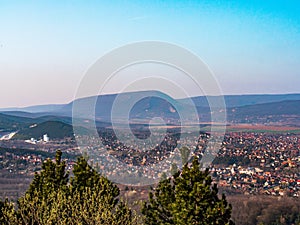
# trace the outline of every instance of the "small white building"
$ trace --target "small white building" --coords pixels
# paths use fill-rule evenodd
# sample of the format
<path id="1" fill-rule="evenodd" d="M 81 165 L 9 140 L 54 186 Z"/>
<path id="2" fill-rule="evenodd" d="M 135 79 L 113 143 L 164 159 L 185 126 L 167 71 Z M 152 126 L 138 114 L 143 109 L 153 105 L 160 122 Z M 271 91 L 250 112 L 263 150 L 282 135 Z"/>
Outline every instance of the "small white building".
<path id="1" fill-rule="evenodd" d="M 49 142 L 49 138 L 47 134 L 44 134 L 43 137 L 43 141 L 45 142 Z"/>

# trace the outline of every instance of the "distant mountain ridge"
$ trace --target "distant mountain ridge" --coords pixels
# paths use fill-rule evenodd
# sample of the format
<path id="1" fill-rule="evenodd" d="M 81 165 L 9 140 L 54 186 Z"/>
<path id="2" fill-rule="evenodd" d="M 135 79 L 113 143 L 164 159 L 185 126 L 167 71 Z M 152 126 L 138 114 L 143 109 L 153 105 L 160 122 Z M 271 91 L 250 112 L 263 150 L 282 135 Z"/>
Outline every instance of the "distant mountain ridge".
<path id="1" fill-rule="evenodd" d="M 224 95 L 225 104 L 228 108 L 267 103 L 278 102 L 292 100 L 300 100 L 300 94 L 296 93 L 297 94 L 263 94 L 229 95 Z M 59 104 L 39 105 L 26 107 L 14 108 L 0 108 L 0 113 L 5 112 L 19 112 L 19 111 L 36 114 L 39 113 L 56 114 L 60 113 L 63 114 L 68 112 L 71 110 L 74 101 L 83 101 L 88 102 L 95 97 L 86 97 L 84 98 L 78 99 L 66 104 Z M 117 96 L 124 96 L 130 97 L 130 95 L 135 95 L 141 93 L 146 96 L 156 95 L 163 95 L 163 93 L 156 91 L 142 91 L 138 92 L 131 92 L 116 94 L 112 94 L 102 95 L 98 96 L 104 104 L 108 104 L 112 105 Z M 189 103 L 192 99 L 196 106 L 203 107 L 208 107 L 207 96 L 196 96 L 186 99 L 187 98 L 179 99 L 173 99 L 179 102 L 185 104 Z M 214 95 L 209 97 L 214 98 Z"/>
<path id="2" fill-rule="evenodd" d="M 285 100 L 285 101 L 265 103 L 261 104 L 250 105 L 239 107 L 235 107 L 229 108 L 227 112 L 229 121 L 237 123 L 248 123 L 246 122 L 255 123 L 280 123 L 300 126 L 300 100 Z"/>
<path id="3" fill-rule="evenodd" d="M 186 99 L 175 99 L 163 93 L 156 91 L 148 91 L 144 92 L 135 92 L 97 96 L 78 99 L 66 104 L 60 105 L 38 106 L 27 107 L 23 109 L 28 111 L 0 111 L 0 130 L 5 131 L 26 130 L 31 124 L 40 124 L 49 121 L 60 122 L 68 125 L 72 125 L 72 111 L 74 104 L 79 105 L 82 111 L 77 115 L 82 121 L 82 127 L 86 122 L 91 121 L 93 114 L 97 122 L 97 126 L 110 126 L 112 111 L 115 101 L 119 100 L 117 109 L 114 113 L 115 119 L 119 119 L 121 124 L 123 120 L 128 120 L 128 115 L 124 114 L 129 103 L 135 99 L 140 99 L 130 110 L 129 115 L 129 119 L 147 122 L 154 117 L 160 117 L 165 119 L 168 123 L 173 124 L 180 119 L 176 109 L 184 111 L 186 115 L 192 115 L 191 111 L 190 102 Z M 282 95 L 232 95 L 224 96 L 226 104 L 228 122 L 233 123 L 272 123 L 277 122 L 291 124 L 300 126 L 300 94 L 284 94 Z M 200 96 L 192 98 L 202 122 L 209 122 L 211 113 L 206 97 Z M 96 103 L 94 108 L 89 106 L 94 103 Z M 195 121 L 193 117 L 190 121 Z M 36 112 L 30 112 L 31 109 Z M 50 109 L 50 111 L 42 111 Z"/>
<path id="4" fill-rule="evenodd" d="M 37 105 L 25 107 L 18 107 L 4 108 L 0 108 L 0 112 L 7 111 L 21 111 L 31 113 L 35 113 L 50 112 L 59 110 L 66 104 L 48 104 L 44 105 Z"/>
<path id="5" fill-rule="evenodd" d="M 293 100 L 300 100 L 300 94 L 259 94 L 255 95 L 251 94 L 252 95 L 224 95 L 224 99 L 226 107 L 228 108 L 245 106 L 252 105 L 268 103 L 279 102 Z M 208 102 L 206 96 L 199 96 L 195 97 L 190 98 L 194 103 L 197 106 L 202 106 L 206 107 L 208 106 Z M 179 99 L 179 101 L 186 102 L 187 102 L 187 99 Z M 215 98 L 217 97 L 211 96 L 209 97 L 211 98 Z"/>

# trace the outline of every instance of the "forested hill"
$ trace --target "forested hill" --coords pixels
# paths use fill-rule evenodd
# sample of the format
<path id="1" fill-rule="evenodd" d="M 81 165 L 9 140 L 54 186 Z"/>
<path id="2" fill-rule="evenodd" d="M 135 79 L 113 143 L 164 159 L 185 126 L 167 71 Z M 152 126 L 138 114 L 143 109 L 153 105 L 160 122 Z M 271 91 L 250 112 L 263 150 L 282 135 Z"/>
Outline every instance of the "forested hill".
<path id="1" fill-rule="evenodd" d="M 42 138 L 44 134 L 49 134 L 47 135 L 53 139 L 60 139 L 68 137 L 73 137 L 73 129 L 71 125 L 62 122 L 56 121 L 48 121 L 36 125 L 36 126 L 21 130 L 15 135 L 14 135 L 13 139 L 24 139 L 22 140 L 33 138 L 38 139 Z"/>

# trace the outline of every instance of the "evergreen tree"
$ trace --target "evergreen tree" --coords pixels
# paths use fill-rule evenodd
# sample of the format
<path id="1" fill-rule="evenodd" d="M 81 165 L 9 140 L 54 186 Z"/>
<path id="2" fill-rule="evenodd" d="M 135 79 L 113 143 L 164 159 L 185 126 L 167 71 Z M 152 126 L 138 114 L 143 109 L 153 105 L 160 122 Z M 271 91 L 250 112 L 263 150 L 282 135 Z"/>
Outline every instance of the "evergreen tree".
<path id="1" fill-rule="evenodd" d="M 190 154 L 190 149 L 188 147 L 184 146 L 179 149 L 181 156 L 182 161 L 182 165 L 184 165 L 188 162 Z"/>
<path id="2" fill-rule="evenodd" d="M 17 224 L 16 221 L 16 219 L 14 207 L 13 203 L 9 202 L 6 198 L 4 201 L 0 200 L 0 224 L 2 225 Z"/>
<path id="3" fill-rule="evenodd" d="M 91 224 L 108 225 L 129 225 L 136 224 L 136 218 L 129 207 L 119 199 L 119 191 L 118 187 L 106 178 L 97 173 L 87 162 L 83 157 L 79 157 L 74 167 L 74 177 L 69 182 L 69 173 L 66 169 L 66 163 L 61 158 L 62 153 L 58 150 L 55 162 L 48 159 L 43 163 L 41 172 L 36 174 L 27 192 L 18 201 L 17 210 L 14 209 L 14 205 L 6 200 L 5 202 L 0 201 L 0 224 L 41 225 L 47 224 L 68 225 L 87 225 Z"/>
<path id="4" fill-rule="evenodd" d="M 26 193 L 26 194 L 33 195 L 35 191 L 36 192 L 40 195 L 47 196 L 51 191 L 59 189 L 65 187 L 68 183 L 69 176 L 69 172 L 67 171 L 66 170 L 66 162 L 62 160 L 62 151 L 58 150 L 55 157 L 55 161 L 54 163 L 51 159 L 47 159 L 42 165 L 42 169 L 40 173 L 36 172 L 33 180 L 29 188 Z"/>
<path id="5" fill-rule="evenodd" d="M 224 224 L 234 224 L 230 219 L 231 215 L 231 205 L 228 205 L 224 194 L 220 199 L 218 196 L 218 190 L 216 184 L 212 184 L 212 180 L 208 170 L 202 171 L 200 169 L 199 159 L 195 157 L 190 168 L 187 163 L 180 173 L 173 174 L 173 177 L 160 181 L 154 192 L 149 192 L 149 202 L 145 202 L 142 209 L 142 212 L 145 217 L 145 224 L 152 225 L 169 225 L 174 224 L 178 225 L 195 224 L 213 225 L 216 224 L 220 225 Z"/>
<path id="6" fill-rule="evenodd" d="M 176 163 L 172 163 L 171 166 L 170 171 L 171 175 L 175 175 L 179 170 L 177 164 Z"/>
<path id="7" fill-rule="evenodd" d="M 36 172 L 33 180 L 28 189 L 22 197 L 18 199 L 18 209 L 16 212 L 16 217 L 18 218 L 19 224 L 44 224 L 43 220 L 49 218 L 52 210 L 56 201 L 56 195 L 63 189 L 67 195 L 68 189 L 69 171 L 66 171 L 66 162 L 62 160 L 62 152 L 58 150 L 55 156 L 55 161 L 48 159 L 42 163 L 42 169 L 39 173 Z"/>
<path id="8" fill-rule="evenodd" d="M 85 158 L 81 156 L 81 157 L 78 158 L 73 170 L 74 176 L 73 178 L 72 176 L 71 183 L 72 191 L 77 191 L 81 192 L 86 190 L 87 187 L 91 189 L 92 190 L 98 190 L 102 191 L 100 192 L 98 197 L 101 198 L 105 197 L 105 201 L 107 201 L 111 207 L 115 207 L 118 202 L 117 196 L 118 198 L 120 191 L 118 187 L 109 180 L 106 178 L 97 173 L 97 171 L 90 166 Z"/>
<path id="9" fill-rule="evenodd" d="M 87 159 L 82 156 L 78 158 L 76 164 L 74 165 L 73 172 L 74 176 L 75 177 L 71 178 L 71 183 L 73 187 L 74 188 L 78 190 L 83 190 L 85 186 L 86 187 L 91 187 L 95 186 L 99 179 L 99 174 L 88 164 Z"/>

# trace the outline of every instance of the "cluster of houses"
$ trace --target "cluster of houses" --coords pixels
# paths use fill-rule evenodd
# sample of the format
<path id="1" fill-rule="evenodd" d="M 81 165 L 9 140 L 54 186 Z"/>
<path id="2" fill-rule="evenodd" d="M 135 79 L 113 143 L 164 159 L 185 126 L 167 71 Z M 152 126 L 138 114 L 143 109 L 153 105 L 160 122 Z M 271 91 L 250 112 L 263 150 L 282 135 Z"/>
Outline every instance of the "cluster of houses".
<path id="1" fill-rule="evenodd" d="M 262 194 L 283 196 L 284 195 L 296 197 L 300 196 L 300 134 L 252 133 L 248 132 L 242 133 L 233 132 L 225 135 L 224 139 L 215 159 L 210 167 L 213 178 L 218 183 L 220 187 L 225 187 L 246 194 Z M 54 143 L 50 142 L 46 145 L 32 145 L 36 150 L 42 147 L 44 151 L 53 152 L 58 148 L 68 153 L 78 153 L 78 149 L 87 152 L 91 161 L 95 164 L 98 163 L 99 170 L 105 172 L 106 175 L 120 177 L 125 173 L 134 179 L 139 178 L 143 178 L 156 180 L 166 171 L 170 171 L 171 162 L 169 158 L 172 157 L 179 141 L 179 138 L 176 133 L 170 133 L 163 138 L 161 144 L 154 147 L 152 151 L 146 151 L 134 145 L 126 147 L 114 134 L 109 132 L 103 135 L 97 140 L 93 140 L 88 136 L 82 137 L 82 143 Z M 29 150 L 26 154 L 22 155 L 11 153 L 0 154 L 0 169 L 6 171 L 33 174 L 45 158 L 40 155 L 31 154 Z M 193 134 L 188 138 L 180 138 L 181 144 L 191 149 L 194 154 L 201 156 L 206 151 L 210 151 L 206 148 L 210 137 L 208 134 Z M 68 169 L 72 169 L 75 160 L 68 160 Z M 18 147 L 19 142 L 5 142 L 6 144 L 13 143 L 13 148 Z M 44 142 L 49 142 L 49 137 L 44 135 Z"/>
<path id="2" fill-rule="evenodd" d="M 211 165 L 212 174 L 218 182 L 220 186 L 230 187 L 234 189 L 239 190 L 246 194 L 251 193 L 258 193 L 272 195 L 285 195 L 299 197 L 300 193 L 300 134 L 281 134 L 259 133 L 228 133 L 225 137 L 222 147 L 218 154 L 218 158 L 237 159 L 231 164 L 224 160 L 218 160 L 219 164 Z M 227 162 L 227 165 L 222 164 L 222 162 Z"/>

